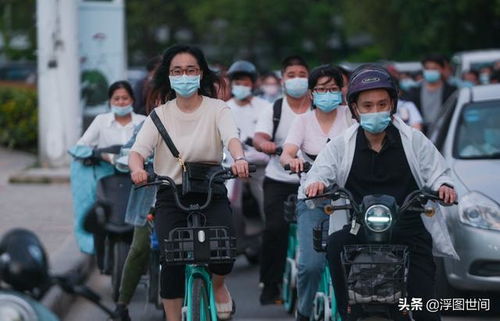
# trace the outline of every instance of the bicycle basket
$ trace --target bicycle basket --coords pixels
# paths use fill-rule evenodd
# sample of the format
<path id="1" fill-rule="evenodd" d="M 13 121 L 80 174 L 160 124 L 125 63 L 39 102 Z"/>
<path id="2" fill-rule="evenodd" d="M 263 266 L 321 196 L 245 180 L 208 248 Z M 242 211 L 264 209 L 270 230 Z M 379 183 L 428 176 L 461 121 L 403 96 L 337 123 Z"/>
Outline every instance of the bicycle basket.
<path id="1" fill-rule="evenodd" d="M 379 303 L 394 304 L 398 303 L 399 299 L 406 296 L 406 283 L 408 271 L 409 259 L 409 252 L 407 246 L 401 245 L 346 245 L 341 255 L 341 259 L 348 291 L 349 304 L 372 303 Z"/>
<path id="2" fill-rule="evenodd" d="M 234 261 L 236 254 L 236 241 L 235 237 L 230 236 L 229 229 L 225 227 L 202 227 L 198 228 L 176 228 L 169 233 L 169 239 L 164 241 L 165 247 L 165 261 L 167 265 L 201 264 L 216 263 L 226 263 Z"/>
<path id="3" fill-rule="evenodd" d="M 284 218 L 286 222 L 291 223 L 296 223 L 297 219 L 296 208 L 297 199 L 297 195 L 293 194 L 289 195 L 286 201 L 284 201 Z"/>
<path id="4" fill-rule="evenodd" d="M 328 239 L 329 221 L 329 219 L 325 219 L 319 224 L 313 228 L 313 244 L 315 251 L 320 252 L 326 252 L 326 247 Z"/>

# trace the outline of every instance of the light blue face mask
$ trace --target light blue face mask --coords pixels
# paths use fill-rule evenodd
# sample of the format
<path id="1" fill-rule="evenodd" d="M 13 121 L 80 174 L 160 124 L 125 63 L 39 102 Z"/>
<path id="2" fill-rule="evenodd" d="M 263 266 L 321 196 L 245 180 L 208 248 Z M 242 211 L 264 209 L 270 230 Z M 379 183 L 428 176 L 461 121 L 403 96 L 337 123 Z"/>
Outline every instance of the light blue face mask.
<path id="1" fill-rule="evenodd" d="M 459 85 L 459 87 L 464 88 L 470 88 L 474 86 L 474 85 L 475 84 L 470 81 L 466 80 L 462 80 Z"/>
<path id="2" fill-rule="evenodd" d="M 125 116 L 129 114 L 133 111 L 133 109 L 132 105 L 130 105 L 123 107 L 111 105 L 111 111 L 117 116 L 121 117 Z"/>
<path id="3" fill-rule="evenodd" d="M 481 73 L 479 77 L 479 80 L 481 84 L 485 85 L 490 83 L 490 75 L 487 73 Z"/>
<path id="4" fill-rule="evenodd" d="M 386 129 L 389 124 L 391 120 L 391 116 L 389 111 L 383 111 L 385 112 L 365 113 L 360 115 L 360 124 L 363 129 L 373 134 L 377 134 L 382 132 Z"/>
<path id="5" fill-rule="evenodd" d="M 494 128 L 485 128 L 483 132 L 484 141 L 488 144 L 492 146 L 500 146 L 500 129 Z"/>
<path id="6" fill-rule="evenodd" d="M 306 78 L 292 78 L 285 81 L 285 90 L 287 94 L 295 98 L 298 98 L 303 97 L 306 93 L 308 89 L 308 79 Z"/>
<path id="7" fill-rule="evenodd" d="M 342 94 L 339 90 L 335 92 L 327 92 L 323 93 L 313 92 L 313 104 L 322 111 L 325 112 L 330 112 L 334 110 L 339 106 L 342 101 Z"/>
<path id="8" fill-rule="evenodd" d="M 441 76 L 440 72 L 438 70 L 428 69 L 424 69 L 423 74 L 424 80 L 430 83 L 434 83 L 440 80 Z"/>
<path id="9" fill-rule="evenodd" d="M 403 78 L 405 79 L 401 79 L 399 83 L 401 89 L 406 91 L 414 87 L 418 86 L 418 83 L 412 79 L 410 78 Z"/>
<path id="10" fill-rule="evenodd" d="M 185 97 L 189 97 L 195 94 L 200 87 L 200 75 L 192 76 L 183 75 L 181 76 L 169 76 L 171 87 L 179 96 Z"/>
<path id="11" fill-rule="evenodd" d="M 239 100 L 243 100 L 248 97 L 252 94 L 252 90 L 251 87 L 238 85 L 233 85 L 232 88 L 232 93 L 235 98 Z"/>

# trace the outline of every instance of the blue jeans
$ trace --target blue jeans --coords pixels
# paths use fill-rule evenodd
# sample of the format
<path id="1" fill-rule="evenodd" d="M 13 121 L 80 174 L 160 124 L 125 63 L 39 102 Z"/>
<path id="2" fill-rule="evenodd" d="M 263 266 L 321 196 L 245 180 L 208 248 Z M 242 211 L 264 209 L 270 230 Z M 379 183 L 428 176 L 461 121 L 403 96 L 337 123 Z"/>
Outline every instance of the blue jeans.
<path id="1" fill-rule="evenodd" d="M 327 262 L 325 254 L 316 252 L 313 246 L 313 236 L 312 229 L 329 217 L 323 213 L 322 205 L 314 209 L 309 209 L 303 200 L 297 201 L 297 234 L 299 247 L 298 270 L 298 311 L 301 315 L 310 316 L 312 311 L 314 298 L 319 286 L 319 283 Z"/>

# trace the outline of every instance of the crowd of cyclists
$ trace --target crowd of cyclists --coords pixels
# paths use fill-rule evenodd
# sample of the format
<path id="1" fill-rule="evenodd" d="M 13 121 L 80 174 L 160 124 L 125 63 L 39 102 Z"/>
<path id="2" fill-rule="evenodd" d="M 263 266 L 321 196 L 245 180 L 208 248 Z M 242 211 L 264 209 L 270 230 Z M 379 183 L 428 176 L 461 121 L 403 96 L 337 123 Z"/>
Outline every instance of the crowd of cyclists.
<path id="1" fill-rule="evenodd" d="M 448 168 L 440 154 L 423 134 L 440 112 L 441 105 L 455 88 L 446 78 L 446 61 L 442 56 L 430 55 L 422 60 L 423 70 L 421 83 L 394 69 L 372 64 L 362 65 L 353 71 L 330 64 L 311 67 L 302 57 L 293 55 L 282 60 L 280 71 L 259 74 L 253 62 L 237 60 L 226 71 L 213 72 L 201 50 L 192 46 L 175 45 L 148 63 L 148 76 L 133 89 L 126 81 L 115 82 L 109 89 L 110 112 L 97 116 L 77 144 L 98 147 L 121 144 L 128 154 L 128 165 L 134 185 L 146 184 L 151 173 L 172 178 L 180 189 L 184 188 L 186 165 L 198 163 L 220 165 L 226 152 L 233 173 L 249 185 L 265 224 L 263 232 L 259 280 L 261 284 L 260 304 L 264 305 L 281 303 L 281 285 L 287 251 L 288 225 L 283 216 L 284 204 L 289 195 L 297 194 L 297 236 L 299 240 L 297 320 L 309 320 L 315 293 L 325 266 L 329 265 L 341 317 L 346 314 L 345 286 L 339 276 L 339 247 L 353 237 L 344 226 L 348 222 L 330 220 L 333 227 L 327 254 L 314 251 L 312 230 L 324 217 L 321 209 L 306 206 L 305 199 L 322 193 L 331 184 L 343 185 L 353 191 L 358 202 L 365 194 L 378 193 L 393 195 L 401 205 L 407 192 L 427 186 L 438 192 L 443 201 L 453 203 L 456 198 Z M 176 206 L 171 189 L 163 187 L 133 191 L 127 211 L 127 222 L 135 226 L 132 246 L 125 264 L 117 310 L 120 320 L 130 320 L 127 307 L 148 261 L 149 239 L 146 217 L 151 207 L 155 207 L 155 227 L 160 241 L 167 238 L 172 229 L 186 225 L 186 217 Z M 433 250 L 439 250 L 446 255 L 456 255 L 452 245 L 434 239 L 436 229 L 426 225 L 418 218 L 401 222 L 399 234 L 405 243 L 416 245 L 409 277 L 409 295 L 428 299 L 434 296 L 433 276 L 435 269 L 432 257 Z M 161 295 L 168 321 L 180 321 L 184 292 L 184 267 L 165 265 L 161 270 Z M 225 284 L 225 278 L 232 270 L 233 264 L 210 264 L 219 320 L 229 320 L 235 312 L 234 301 Z M 232 229 L 231 210 L 225 188 L 221 185 L 206 213 L 207 222 Z M 181 198 L 187 202 L 201 202 L 204 193 L 189 193 Z M 438 314 L 422 312 L 413 316 L 417 320 L 439 320 Z M 177 151 L 164 141 L 159 122 L 164 127 Z M 309 172 L 294 176 L 290 172 L 303 172 L 305 163 L 314 164 Z M 249 174 L 249 164 L 256 164 L 256 172 Z"/>

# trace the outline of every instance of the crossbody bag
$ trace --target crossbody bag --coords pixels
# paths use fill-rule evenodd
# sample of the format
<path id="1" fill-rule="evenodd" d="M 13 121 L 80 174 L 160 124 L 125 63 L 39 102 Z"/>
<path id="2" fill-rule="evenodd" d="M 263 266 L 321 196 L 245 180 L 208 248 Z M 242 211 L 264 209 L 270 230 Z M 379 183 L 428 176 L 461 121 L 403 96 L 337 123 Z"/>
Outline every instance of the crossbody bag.
<path id="1" fill-rule="evenodd" d="M 223 166 L 204 163 L 190 162 L 186 162 L 181 158 L 180 154 L 167 131 L 156 112 L 154 110 L 150 115 L 152 120 L 161 136 L 172 154 L 177 160 L 182 169 L 182 195 L 184 196 L 195 193 L 208 193 L 209 181 L 210 176 L 215 172 L 223 168 L 221 167 Z M 218 195 L 225 195 L 227 192 L 222 179 L 218 179 L 216 178 L 212 186 L 213 194 Z"/>

